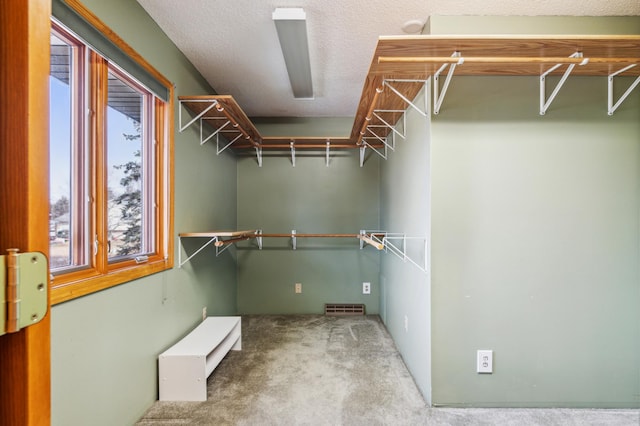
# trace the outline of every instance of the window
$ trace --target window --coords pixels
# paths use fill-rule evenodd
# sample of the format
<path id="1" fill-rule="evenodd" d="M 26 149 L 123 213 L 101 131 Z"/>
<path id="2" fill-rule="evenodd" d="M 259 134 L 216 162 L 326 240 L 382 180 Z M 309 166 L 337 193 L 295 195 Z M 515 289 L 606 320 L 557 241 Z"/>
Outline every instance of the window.
<path id="1" fill-rule="evenodd" d="M 88 265 L 86 251 L 77 249 L 83 245 L 73 242 L 85 240 L 83 199 L 87 199 L 84 171 L 78 167 L 83 165 L 83 161 L 74 161 L 73 158 L 81 158 L 84 146 L 76 142 L 82 139 L 82 121 L 79 114 L 83 107 L 82 86 L 80 81 L 82 58 L 84 50 L 78 40 L 54 27 L 51 34 L 50 95 L 50 212 L 49 216 L 50 266 L 51 270 L 67 270 Z"/>
<path id="2" fill-rule="evenodd" d="M 138 87 L 125 76 L 111 69 L 108 73 L 107 143 L 107 169 L 109 173 L 107 180 L 107 226 L 108 230 L 107 251 L 110 262 L 143 255 L 154 252 L 153 227 L 153 191 L 154 173 L 153 144 L 152 131 L 149 125 L 153 120 L 153 106 L 151 94 Z"/>
<path id="3" fill-rule="evenodd" d="M 50 227 L 50 270 L 53 275 L 52 304 L 64 301 L 172 267 L 171 178 L 172 85 L 117 37 L 110 41 L 119 47 L 115 60 L 99 53 L 67 27 L 53 18 L 51 38 L 50 105 Z M 90 21 L 104 33 L 112 34 L 91 14 L 83 22 Z M 147 81 L 153 80 L 153 90 L 138 78 L 142 74 Z M 163 97 L 156 94 L 158 85 L 166 90 Z"/>

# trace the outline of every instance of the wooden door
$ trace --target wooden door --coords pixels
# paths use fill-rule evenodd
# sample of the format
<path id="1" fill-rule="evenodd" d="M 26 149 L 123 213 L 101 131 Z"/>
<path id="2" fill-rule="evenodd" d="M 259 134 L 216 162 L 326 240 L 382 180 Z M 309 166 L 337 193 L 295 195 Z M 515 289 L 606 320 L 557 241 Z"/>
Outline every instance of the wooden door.
<path id="1" fill-rule="evenodd" d="M 18 248 L 21 252 L 38 251 L 48 254 L 48 214 L 49 210 L 48 191 L 48 151 L 49 91 L 48 86 L 51 0 L 0 0 L 0 252 L 5 255 L 8 248 Z M 0 336 L 0 425 L 49 425 L 50 418 L 50 312 L 42 321 L 16 333 Z"/>

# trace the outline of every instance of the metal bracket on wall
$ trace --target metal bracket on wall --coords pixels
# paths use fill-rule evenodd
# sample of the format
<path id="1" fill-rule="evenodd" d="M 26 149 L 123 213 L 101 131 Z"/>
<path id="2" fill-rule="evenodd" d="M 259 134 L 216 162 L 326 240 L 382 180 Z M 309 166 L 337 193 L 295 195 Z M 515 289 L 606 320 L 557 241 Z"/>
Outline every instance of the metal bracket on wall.
<path id="1" fill-rule="evenodd" d="M 7 333 L 13 333 L 40 321 L 47 314 L 47 296 L 48 290 L 47 286 L 48 268 L 46 256 L 39 252 L 18 253 L 18 249 L 9 249 L 7 256 L 0 256 L 0 306 L 0 335 Z"/>
<path id="2" fill-rule="evenodd" d="M 363 145 L 364 147 L 368 147 L 369 148 L 378 155 L 385 160 L 387 160 L 388 156 L 387 146 L 388 146 L 385 142 L 384 147 L 384 153 L 383 153 L 376 149 L 371 145 L 367 142 L 368 137 L 363 137 L 362 139 Z M 362 159 L 361 157 L 361 161 L 362 163 Z"/>
<path id="3" fill-rule="evenodd" d="M 388 253 L 392 254 L 406 262 L 410 262 L 423 272 L 427 273 L 428 257 L 428 239 L 425 237 L 411 236 L 401 233 L 391 233 L 383 231 L 360 230 L 360 249 L 364 248 L 364 242 L 372 246 L 379 250 L 383 250 Z M 422 241 L 425 243 L 419 248 L 424 251 L 424 259 L 422 264 L 413 259 L 408 253 L 408 243 L 411 241 Z"/>
<path id="4" fill-rule="evenodd" d="M 216 134 L 216 139 L 217 155 L 219 155 L 223 152 L 230 146 L 235 142 L 242 136 L 240 135 L 238 135 L 233 139 L 226 145 L 221 149 L 220 147 L 220 143 L 219 138 L 218 139 L 219 134 Z"/>
<path id="5" fill-rule="evenodd" d="M 400 132 L 396 129 L 397 123 L 396 126 L 392 125 L 385 120 L 381 115 L 387 113 L 402 113 L 403 123 L 403 133 L 406 128 L 406 115 L 404 110 L 373 110 L 373 114 L 377 119 L 383 123 L 384 127 L 388 127 L 394 133 L 401 137 L 403 139 L 405 139 L 405 134 Z M 373 127 L 372 125 L 368 127 Z"/>
<path id="6" fill-rule="evenodd" d="M 640 76 L 638 76 L 630 86 L 620 97 L 618 101 L 614 105 L 613 100 L 613 91 L 614 77 L 629 70 L 638 64 L 631 64 L 614 73 L 610 74 L 608 77 L 608 115 L 613 115 L 614 112 L 629 95 L 640 83 Z"/>
<path id="7" fill-rule="evenodd" d="M 260 249 L 262 249 L 262 230 L 245 230 L 241 231 L 220 231 L 206 232 L 184 233 L 179 234 L 180 244 L 183 246 L 182 238 L 206 238 L 207 240 L 194 252 L 184 260 L 182 260 L 182 251 L 180 250 L 178 254 L 178 267 L 181 268 L 182 266 L 207 247 L 213 243 L 216 248 L 216 256 L 218 256 L 228 249 L 232 245 L 238 242 L 253 238 L 257 238 Z"/>
<path id="8" fill-rule="evenodd" d="M 369 126 L 368 128 L 367 126 L 367 131 L 372 134 L 372 137 L 363 137 L 363 140 L 370 139 L 372 138 L 377 140 L 382 143 L 385 147 L 385 152 L 387 152 L 387 148 L 389 148 L 393 151 L 395 151 L 395 142 L 393 145 L 388 143 L 387 140 L 388 135 L 383 138 L 372 130 L 373 126 Z M 388 134 L 393 137 L 393 133 Z"/>
<path id="9" fill-rule="evenodd" d="M 326 167 L 329 167 L 330 155 L 330 140 L 327 139 L 326 144 Z"/>
<path id="10" fill-rule="evenodd" d="M 218 256 L 227 250 L 233 244 L 228 243 L 224 243 L 222 242 L 224 241 L 220 240 L 215 243 L 214 244 L 216 248 L 216 257 Z"/>
<path id="11" fill-rule="evenodd" d="M 295 167 L 296 165 L 296 158 L 295 154 L 296 154 L 295 146 L 295 142 L 292 140 L 290 143 L 291 157 L 292 167 Z"/>
<path id="12" fill-rule="evenodd" d="M 182 108 L 179 108 L 179 131 L 182 132 L 192 124 L 200 119 L 208 112 L 219 103 L 215 100 L 193 100 L 189 102 L 196 102 L 207 103 L 211 104 L 206 107 L 198 114 L 187 123 L 183 125 L 182 122 Z M 180 106 L 184 105 L 182 100 L 179 101 Z M 202 119 L 200 123 L 202 126 Z M 201 142 L 202 145 L 202 139 Z"/>
<path id="13" fill-rule="evenodd" d="M 262 148 L 261 146 L 259 147 L 255 147 L 256 155 L 259 167 L 262 167 Z"/>
<path id="14" fill-rule="evenodd" d="M 434 93 L 433 104 L 433 113 L 437 116 L 449 86 L 450 82 L 455 70 L 456 66 L 463 63 L 464 61 L 459 51 L 454 51 L 451 57 L 460 59 L 455 63 L 448 63 L 441 66 L 433 75 L 433 87 Z M 442 89 L 440 89 L 440 75 L 448 66 L 449 68 Z"/>
<path id="15" fill-rule="evenodd" d="M 407 104 L 424 117 L 427 117 L 427 108 L 422 109 L 415 104 L 397 89 L 390 84 L 391 82 L 396 83 L 421 83 L 426 86 L 428 80 L 406 79 L 385 79 L 382 84 L 387 87 L 395 94 L 399 97 Z"/>
<path id="16" fill-rule="evenodd" d="M 180 250 L 178 251 L 178 255 L 179 259 L 178 266 L 180 268 L 186 263 L 203 250 L 209 245 L 218 241 L 218 237 L 216 236 L 212 236 L 197 250 L 186 258 L 183 262 L 182 257 L 182 251 Z M 179 235 L 179 239 L 182 246 L 182 236 Z"/>
<path id="17" fill-rule="evenodd" d="M 574 68 L 577 63 L 570 63 L 548 99 L 545 100 L 546 96 L 546 77 L 552 72 L 563 65 L 562 63 L 555 65 L 545 72 L 540 77 L 540 115 L 544 115 L 552 102 L 555 98 Z M 582 58 L 583 56 L 582 52 L 576 52 L 569 56 L 569 58 Z M 578 65 L 583 65 L 587 64 L 589 60 L 588 58 L 584 58 Z"/>

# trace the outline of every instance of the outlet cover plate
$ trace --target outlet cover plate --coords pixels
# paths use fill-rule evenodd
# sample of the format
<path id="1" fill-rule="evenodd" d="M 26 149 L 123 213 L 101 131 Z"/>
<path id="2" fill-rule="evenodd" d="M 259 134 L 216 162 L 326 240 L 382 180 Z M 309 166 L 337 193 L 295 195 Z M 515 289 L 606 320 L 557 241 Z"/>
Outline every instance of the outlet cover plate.
<path id="1" fill-rule="evenodd" d="M 477 373 L 488 374 L 493 373 L 493 350 L 477 350 Z"/>
<path id="2" fill-rule="evenodd" d="M 295 293 L 298 294 L 302 293 L 302 284 L 300 283 L 295 283 Z"/>
<path id="3" fill-rule="evenodd" d="M 370 294 L 371 292 L 371 283 L 369 282 L 363 282 L 362 293 L 365 294 Z"/>

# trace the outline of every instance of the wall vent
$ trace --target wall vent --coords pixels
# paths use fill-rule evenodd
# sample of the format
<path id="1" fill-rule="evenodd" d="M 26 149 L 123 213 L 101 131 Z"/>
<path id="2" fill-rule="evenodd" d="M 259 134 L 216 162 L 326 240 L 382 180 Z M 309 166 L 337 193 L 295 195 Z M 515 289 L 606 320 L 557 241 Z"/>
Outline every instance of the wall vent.
<path id="1" fill-rule="evenodd" d="M 344 304 L 332 303 L 330 304 L 325 304 L 325 315 L 335 316 L 356 315 L 365 315 L 365 304 Z"/>

